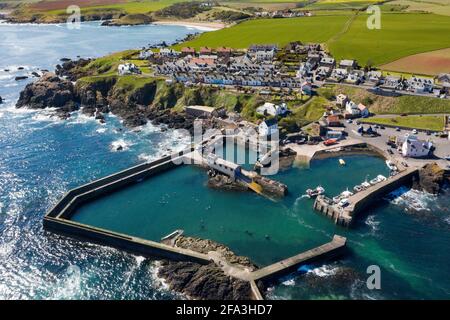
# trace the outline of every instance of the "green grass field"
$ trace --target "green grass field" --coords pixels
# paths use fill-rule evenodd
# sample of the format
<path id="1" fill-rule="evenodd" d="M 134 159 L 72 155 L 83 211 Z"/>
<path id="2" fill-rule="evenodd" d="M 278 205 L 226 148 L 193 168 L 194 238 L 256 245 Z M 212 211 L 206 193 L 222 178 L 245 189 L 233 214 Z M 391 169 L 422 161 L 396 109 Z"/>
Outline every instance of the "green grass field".
<path id="1" fill-rule="evenodd" d="M 367 123 L 395 126 L 414 129 L 418 129 L 436 131 L 442 131 L 444 127 L 444 116 L 428 116 L 403 116 L 391 117 L 378 117 L 370 118 L 362 120 L 362 122 Z"/>
<path id="2" fill-rule="evenodd" d="M 208 32 L 201 35 L 197 38 L 182 45 L 175 46 L 178 48 L 186 45 L 198 48 L 205 45 L 212 47 L 227 46 L 235 48 L 246 48 L 250 45 L 256 43 L 264 43 L 268 44 L 275 43 L 280 45 L 284 45 L 290 41 L 301 40 L 307 42 L 324 42 L 331 38 L 335 33 L 343 27 L 348 18 L 345 16 L 336 16 L 331 19 L 327 17 L 314 16 L 307 18 L 275 19 L 260 19 L 244 22 L 235 26 L 212 32 Z"/>

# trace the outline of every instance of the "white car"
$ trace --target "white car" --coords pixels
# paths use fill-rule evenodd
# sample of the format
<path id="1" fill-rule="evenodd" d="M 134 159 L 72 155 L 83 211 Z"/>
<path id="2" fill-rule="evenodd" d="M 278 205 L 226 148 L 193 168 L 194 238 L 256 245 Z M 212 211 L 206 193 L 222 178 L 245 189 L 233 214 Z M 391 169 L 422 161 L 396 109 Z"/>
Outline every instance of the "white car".
<path id="1" fill-rule="evenodd" d="M 415 129 L 413 129 L 412 132 L 413 134 L 417 134 L 419 132 Z"/>

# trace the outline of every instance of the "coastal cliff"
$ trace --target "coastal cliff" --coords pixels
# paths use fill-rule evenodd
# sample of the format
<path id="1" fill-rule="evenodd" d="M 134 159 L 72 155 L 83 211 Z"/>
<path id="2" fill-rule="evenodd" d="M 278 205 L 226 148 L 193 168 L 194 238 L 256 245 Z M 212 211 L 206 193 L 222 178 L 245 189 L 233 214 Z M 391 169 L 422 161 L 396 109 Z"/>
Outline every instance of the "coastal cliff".
<path id="1" fill-rule="evenodd" d="M 162 260 L 158 272 L 158 276 L 164 279 L 172 290 L 179 292 L 192 299 L 213 300 L 248 300 L 253 298 L 249 282 L 232 277 L 226 274 L 219 265 L 213 262 L 205 265 L 189 262 L 181 262 Z M 258 268 L 246 257 L 238 256 L 225 246 L 210 240 L 181 236 L 175 242 L 176 247 L 188 249 L 205 254 L 213 251 L 219 254 L 229 263 L 253 271 Z M 258 283 L 259 289 L 264 289 L 262 283 Z"/>

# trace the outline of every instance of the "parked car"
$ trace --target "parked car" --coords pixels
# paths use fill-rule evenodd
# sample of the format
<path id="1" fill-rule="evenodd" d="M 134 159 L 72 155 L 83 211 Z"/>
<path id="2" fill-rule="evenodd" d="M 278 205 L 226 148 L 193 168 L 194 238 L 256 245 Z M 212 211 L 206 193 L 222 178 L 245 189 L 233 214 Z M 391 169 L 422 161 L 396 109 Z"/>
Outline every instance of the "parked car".
<path id="1" fill-rule="evenodd" d="M 390 149 L 387 149 L 387 152 L 392 155 L 393 153 L 394 152 Z"/>
<path id="2" fill-rule="evenodd" d="M 384 131 L 385 127 L 381 125 L 380 128 L 381 129 L 383 129 Z"/>
<path id="3" fill-rule="evenodd" d="M 398 126 L 395 130 L 398 132 L 402 131 L 401 130 Z"/>
<path id="4" fill-rule="evenodd" d="M 414 134 L 418 134 L 418 131 L 415 129 L 413 129 L 412 132 Z"/>
<path id="5" fill-rule="evenodd" d="M 431 135 L 431 132 L 430 131 L 426 131 L 426 135 L 429 135 L 427 136 Z"/>

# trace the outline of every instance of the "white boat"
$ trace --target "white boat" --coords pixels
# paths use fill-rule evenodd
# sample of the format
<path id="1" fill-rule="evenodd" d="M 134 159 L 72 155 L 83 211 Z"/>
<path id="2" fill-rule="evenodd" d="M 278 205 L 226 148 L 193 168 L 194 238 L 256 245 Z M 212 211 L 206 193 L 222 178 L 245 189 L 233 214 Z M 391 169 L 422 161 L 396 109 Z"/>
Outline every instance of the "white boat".
<path id="1" fill-rule="evenodd" d="M 339 159 L 339 164 L 343 166 L 347 165 L 346 164 L 344 160 L 343 159 Z"/>
<path id="2" fill-rule="evenodd" d="M 369 182 L 365 181 L 360 185 L 365 189 L 371 186 Z"/>
<path id="3" fill-rule="evenodd" d="M 363 187 L 361 185 L 358 185 L 354 186 L 353 190 L 356 192 L 359 192 L 363 190 Z"/>
<path id="4" fill-rule="evenodd" d="M 339 195 L 332 198 L 332 199 L 334 203 L 339 203 L 341 199 L 341 196 Z"/>
<path id="5" fill-rule="evenodd" d="M 310 198 L 315 197 L 319 195 L 322 195 L 325 191 L 324 187 L 318 186 L 314 189 L 308 189 L 307 188 L 306 193 Z"/>
<path id="6" fill-rule="evenodd" d="M 377 177 L 380 182 L 385 181 L 388 179 L 384 176 L 380 174 L 380 175 L 377 176 Z"/>
<path id="7" fill-rule="evenodd" d="M 386 164 L 390 170 L 395 171 L 397 171 L 397 166 L 390 160 L 386 160 Z"/>
<path id="8" fill-rule="evenodd" d="M 340 200 L 338 204 L 339 206 L 343 208 L 347 206 L 348 204 L 349 206 L 349 202 L 348 199 L 344 198 L 345 199 Z"/>
<path id="9" fill-rule="evenodd" d="M 347 189 L 347 190 L 341 193 L 341 195 L 343 198 L 347 198 L 353 195 L 353 192 L 352 192 Z"/>

